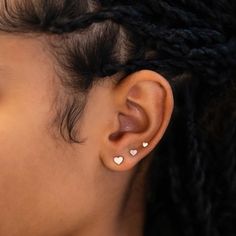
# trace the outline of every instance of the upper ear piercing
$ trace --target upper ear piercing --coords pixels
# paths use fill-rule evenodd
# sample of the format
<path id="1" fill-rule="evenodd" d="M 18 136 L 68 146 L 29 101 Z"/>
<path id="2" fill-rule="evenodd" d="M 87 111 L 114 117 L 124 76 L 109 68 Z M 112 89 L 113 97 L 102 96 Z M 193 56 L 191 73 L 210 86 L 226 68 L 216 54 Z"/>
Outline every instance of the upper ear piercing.
<path id="1" fill-rule="evenodd" d="M 147 142 L 143 142 L 142 145 L 144 147 L 146 147 L 150 144 Z"/>

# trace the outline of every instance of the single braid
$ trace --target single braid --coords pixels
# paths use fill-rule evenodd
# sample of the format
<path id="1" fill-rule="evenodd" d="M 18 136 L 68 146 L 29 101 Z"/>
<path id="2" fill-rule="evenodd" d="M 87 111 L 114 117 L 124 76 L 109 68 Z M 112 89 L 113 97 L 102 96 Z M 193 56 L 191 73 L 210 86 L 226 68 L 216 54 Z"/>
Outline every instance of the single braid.
<path id="1" fill-rule="evenodd" d="M 189 85 L 186 90 L 186 106 L 187 122 L 186 122 L 188 142 L 187 153 L 187 166 L 186 170 L 189 176 L 186 180 L 186 190 L 189 195 L 188 199 L 189 199 L 191 203 L 193 219 L 198 223 L 195 227 L 195 231 L 196 235 L 209 235 L 209 222 L 205 222 L 210 220 L 209 212 L 209 208 L 205 206 L 205 200 L 204 185 L 206 180 L 205 177 L 205 169 L 203 163 L 203 154 L 201 150 L 200 142 L 198 140 L 198 135 L 195 118 L 195 112 L 194 114 L 195 108 L 195 102 L 193 101 L 194 93 L 196 89 L 190 90 Z"/>

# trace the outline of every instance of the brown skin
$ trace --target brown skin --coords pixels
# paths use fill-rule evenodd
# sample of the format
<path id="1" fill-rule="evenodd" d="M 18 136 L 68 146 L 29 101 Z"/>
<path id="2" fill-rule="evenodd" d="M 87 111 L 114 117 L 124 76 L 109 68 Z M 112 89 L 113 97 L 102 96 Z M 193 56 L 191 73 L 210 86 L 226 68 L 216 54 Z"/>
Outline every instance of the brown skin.
<path id="1" fill-rule="evenodd" d="M 83 145 L 58 143 L 46 128 L 52 117 L 51 108 L 53 101 L 53 93 L 57 87 L 55 80 L 56 75 L 52 67 L 53 61 L 44 50 L 42 43 L 35 39 L 26 38 L 9 34 L 0 34 L 0 63 L 1 67 L 0 76 L 0 144 L 0 235 L 9 236 L 58 236 L 63 235 L 78 236 L 124 236 L 129 235 L 142 236 L 142 231 L 144 207 L 142 199 L 145 194 L 143 185 L 146 161 L 148 163 L 147 155 L 154 149 L 164 134 L 170 120 L 174 104 L 172 91 L 168 81 L 154 71 L 144 70 L 132 74 L 126 77 L 122 83 L 115 86 L 110 79 L 99 85 L 94 86 L 90 92 L 84 114 L 79 122 L 80 128 L 80 137 L 85 137 L 86 141 Z M 117 165 L 112 161 L 115 155 L 122 155 L 125 159 L 121 165 Z M 137 148 L 139 152 L 135 157 L 131 157 L 128 150 L 132 148 Z M 143 167 L 138 175 L 134 175 L 136 169 L 142 163 Z M 149 146 L 143 149 L 141 145 L 143 141 L 149 141 Z M 110 137 L 116 133 L 123 133 L 115 140 Z M 134 187 L 130 188 L 130 181 L 134 181 Z M 133 102 L 129 108 L 127 101 Z"/>

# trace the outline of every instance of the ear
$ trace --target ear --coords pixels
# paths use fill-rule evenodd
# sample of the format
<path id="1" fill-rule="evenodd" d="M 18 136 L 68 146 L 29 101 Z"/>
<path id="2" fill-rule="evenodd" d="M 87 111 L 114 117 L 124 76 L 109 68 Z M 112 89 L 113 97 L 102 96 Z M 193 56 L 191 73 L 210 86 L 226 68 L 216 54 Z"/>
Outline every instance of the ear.
<path id="1" fill-rule="evenodd" d="M 106 168 L 117 171 L 124 171 L 132 169 L 135 166 L 155 148 L 165 132 L 170 120 L 173 109 L 174 103 L 172 90 L 170 85 L 166 79 L 156 72 L 151 70 L 142 70 L 131 74 L 125 78 L 112 89 L 110 96 L 112 107 L 111 111 L 107 118 L 110 122 L 107 126 L 102 142 L 100 154 L 101 159 Z"/>

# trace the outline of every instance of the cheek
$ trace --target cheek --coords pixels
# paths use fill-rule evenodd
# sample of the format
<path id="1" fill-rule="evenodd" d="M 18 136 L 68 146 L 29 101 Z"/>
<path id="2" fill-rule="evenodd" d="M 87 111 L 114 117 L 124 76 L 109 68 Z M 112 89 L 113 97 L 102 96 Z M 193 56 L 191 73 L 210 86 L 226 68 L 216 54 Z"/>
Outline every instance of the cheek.
<path id="1" fill-rule="evenodd" d="M 21 108 L 21 113 L 10 110 L 1 111 L 0 122 L 0 200 L 0 235 L 15 235 L 15 230 L 22 233 L 18 235 L 40 235 L 40 231 L 44 235 L 54 235 L 55 231 L 60 229 L 59 225 L 65 228 L 69 227 L 60 222 L 62 217 L 66 217 L 70 219 L 78 217 L 78 209 L 83 213 L 83 208 L 79 206 L 79 202 L 83 202 L 83 193 L 86 189 L 84 178 L 79 179 L 78 171 L 73 163 L 72 153 L 69 154 L 58 149 L 55 145 L 52 138 L 46 133 L 45 129 L 47 117 L 40 116 L 34 109 L 30 110 Z M 64 223 L 69 225 L 69 219 Z M 53 229 L 53 234 L 49 229 Z"/>
<path id="2" fill-rule="evenodd" d="M 24 110 L 20 114 L 16 106 L 15 110 L 1 106 L 0 129 L 0 141 L 1 145 L 0 150 L 0 229 L 0 235 L 9 234 L 9 228 L 16 229 L 19 221 L 23 227 L 25 221 L 32 222 L 39 212 L 41 207 L 42 193 L 47 190 L 47 182 L 43 181 L 46 177 L 46 166 L 50 164 L 46 161 L 49 160 L 46 150 L 47 138 L 43 139 L 41 134 L 42 130 L 39 126 L 40 122 L 36 119 L 38 118 L 32 119 L 29 113 Z M 38 130 L 34 128 L 38 126 Z"/>

